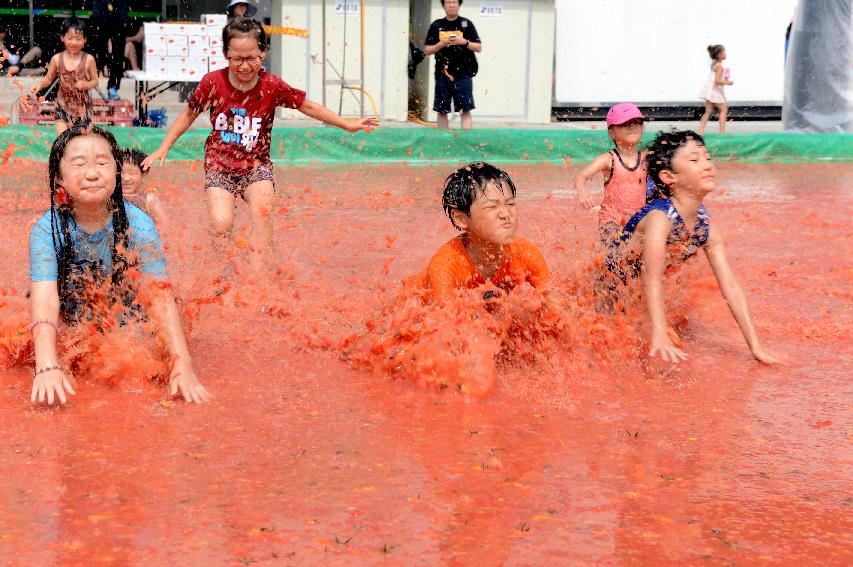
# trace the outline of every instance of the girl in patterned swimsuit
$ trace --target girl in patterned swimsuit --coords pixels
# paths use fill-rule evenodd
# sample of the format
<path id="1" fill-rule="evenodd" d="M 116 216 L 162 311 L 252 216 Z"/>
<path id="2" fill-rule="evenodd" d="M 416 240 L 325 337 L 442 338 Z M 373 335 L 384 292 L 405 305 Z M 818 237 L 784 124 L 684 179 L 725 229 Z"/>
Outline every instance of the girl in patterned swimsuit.
<path id="1" fill-rule="evenodd" d="M 770 365 L 779 360 L 763 347 L 756 331 L 745 293 L 737 280 L 727 259 L 722 234 L 712 226 L 702 201 L 715 187 L 715 168 L 701 136 L 691 131 L 660 132 L 648 150 L 647 163 L 648 172 L 660 192 L 650 196 L 650 201 L 627 222 L 618 241 L 608 253 L 608 268 L 623 278 L 638 276 L 642 278 L 644 293 L 652 326 L 650 357 L 659 354 L 665 360 L 676 362 L 687 358 L 687 354 L 675 344 L 669 334 L 663 293 L 664 275 L 668 268 L 680 266 L 702 248 L 716 277 L 723 295 L 753 355 L 759 361 Z"/>

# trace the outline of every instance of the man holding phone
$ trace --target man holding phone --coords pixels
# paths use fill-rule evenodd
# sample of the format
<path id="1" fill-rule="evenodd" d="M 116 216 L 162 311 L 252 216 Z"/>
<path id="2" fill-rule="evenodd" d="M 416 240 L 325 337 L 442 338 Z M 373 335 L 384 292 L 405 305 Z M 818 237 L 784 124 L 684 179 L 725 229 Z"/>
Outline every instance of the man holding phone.
<path id="1" fill-rule="evenodd" d="M 476 29 L 471 21 L 458 15 L 462 0 L 440 0 L 447 17 L 433 21 L 426 36 L 424 52 L 428 55 L 435 55 L 435 93 L 433 110 L 438 113 L 438 128 L 449 129 L 448 115 L 451 111 L 451 101 L 456 112 L 460 112 L 462 129 L 472 129 L 471 110 L 475 109 L 473 97 L 473 77 L 477 74 L 478 66 L 475 54 L 482 51 L 482 45 Z"/>

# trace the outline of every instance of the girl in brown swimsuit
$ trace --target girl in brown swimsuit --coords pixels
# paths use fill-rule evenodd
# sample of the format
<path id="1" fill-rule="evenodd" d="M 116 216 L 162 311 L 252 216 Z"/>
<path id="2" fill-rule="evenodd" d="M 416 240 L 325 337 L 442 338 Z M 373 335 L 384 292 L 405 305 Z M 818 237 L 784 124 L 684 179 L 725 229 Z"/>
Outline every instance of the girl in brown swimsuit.
<path id="1" fill-rule="evenodd" d="M 42 80 L 31 88 L 30 93 L 33 97 L 41 90 L 49 86 L 59 77 L 59 91 L 57 99 L 58 105 L 55 118 L 57 136 L 73 125 L 87 124 L 91 121 L 90 110 L 92 102 L 88 91 L 98 85 L 97 71 L 94 57 L 82 51 L 86 43 L 85 24 L 73 16 L 63 22 L 61 38 L 66 50 L 52 56 L 47 73 Z"/>

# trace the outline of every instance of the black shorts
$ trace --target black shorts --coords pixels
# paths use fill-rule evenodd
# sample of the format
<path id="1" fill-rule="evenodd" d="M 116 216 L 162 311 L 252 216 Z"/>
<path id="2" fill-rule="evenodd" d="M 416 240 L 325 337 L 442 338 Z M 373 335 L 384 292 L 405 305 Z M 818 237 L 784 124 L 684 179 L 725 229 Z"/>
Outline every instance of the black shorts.
<path id="1" fill-rule="evenodd" d="M 69 128 L 76 126 L 81 126 L 85 127 L 91 125 L 92 120 L 87 110 L 82 116 L 71 116 L 62 106 L 58 105 L 54 115 L 55 121 L 61 121 L 66 123 Z"/>
<path id="2" fill-rule="evenodd" d="M 436 77 L 434 103 L 433 110 L 439 113 L 448 114 L 451 112 L 451 101 L 456 112 L 470 111 L 475 108 L 473 96 L 473 82 L 472 78 L 458 79 L 454 81 L 450 81 L 446 76 L 442 75 Z"/>

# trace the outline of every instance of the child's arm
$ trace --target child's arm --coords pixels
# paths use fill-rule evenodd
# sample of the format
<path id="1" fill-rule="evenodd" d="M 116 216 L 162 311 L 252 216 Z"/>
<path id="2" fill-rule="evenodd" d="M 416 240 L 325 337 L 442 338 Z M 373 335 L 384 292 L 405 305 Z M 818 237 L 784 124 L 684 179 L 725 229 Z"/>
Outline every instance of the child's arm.
<path id="1" fill-rule="evenodd" d="M 86 72 L 87 76 L 92 77 L 90 80 L 82 80 L 77 82 L 75 86 L 78 90 L 84 91 L 88 91 L 98 86 L 98 74 L 94 56 L 90 56 L 86 58 Z"/>
<path id="2" fill-rule="evenodd" d="M 356 132 L 363 129 L 375 128 L 379 126 L 379 121 L 377 117 L 367 117 L 357 121 L 346 120 L 322 105 L 314 102 L 306 98 L 303 104 L 297 109 L 302 113 L 310 117 L 330 125 L 352 132 Z"/>
<path id="3" fill-rule="evenodd" d="M 198 116 L 200 114 L 187 106 L 177 118 L 170 128 L 158 149 L 151 153 L 141 164 L 143 171 L 147 171 L 153 163 L 159 161 L 159 165 L 164 165 L 166 157 L 171 147 L 174 143 L 192 124 Z"/>
<path id="4" fill-rule="evenodd" d="M 63 369 L 61 370 L 56 345 L 57 331 L 59 320 L 59 299 L 56 281 L 32 282 L 30 292 L 32 321 L 36 324 L 32 326 L 36 371 L 47 368 L 53 368 L 34 376 L 31 403 L 42 403 L 46 400 L 48 404 L 53 405 L 55 395 L 61 403 L 66 404 L 66 391 L 70 394 L 76 393 Z"/>
<path id="5" fill-rule="evenodd" d="M 173 361 L 170 371 L 169 390 L 172 396 L 181 393 L 186 402 L 199 403 L 210 400 L 210 396 L 206 389 L 199 380 L 194 370 L 183 330 L 180 314 L 172 292 L 166 288 L 156 289 L 159 282 L 151 282 L 151 310 L 165 339 L 166 344 Z"/>
<path id="6" fill-rule="evenodd" d="M 162 227 L 162 223 L 167 219 L 160 199 L 155 194 L 149 193 L 146 196 L 146 208 L 149 215 L 158 227 Z"/>
<path id="7" fill-rule="evenodd" d="M 578 199 L 584 208 L 589 209 L 596 205 L 595 200 L 590 196 L 585 187 L 588 181 L 598 173 L 606 174 L 610 167 L 612 156 L 608 153 L 599 155 L 579 172 L 574 179 L 574 186 Z"/>
<path id="8" fill-rule="evenodd" d="M 723 296 L 745 339 L 754 357 L 759 361 L 766 364 L 774 364 L 779 362 L 779 358 L 762 347 L 750 311 L 746 295 L 731 268 L 726 256 L 724 243 L 721 234 L 715 229 L 711 227 L 709 241 L 705 248 L 706 256 L 718 282 Z"/>
<path id="9" fill-rule="evenodd" d="M 29 92 L 30 96 L 35 97 L 39 91 L 51 85 L 56 78 L 57 74 L 57 58 L 61 57 L 61 53 L 53 56 L 50 61 L 47 72 L 43 78 L 39 82 L 32 86 Z"/>
<path id="10" fill-rule="evenodd" d="M 719 85 L 733 85 L 733 81 L 725 80 L 723 76 L 724 72 L 723 67 L 721 63 L 714 64 L 715 76 L 715 83 Z"/>
<path id="11" fill-rule="evenodd" d="M 668 236 L 671 229 L 671 222 L 663 212 L 655 211 L 647 216 L 643 223 L 642 264 L 642 279 L 647 307 L 652 326 L 651 341 L 649 356 L 653 357 L 659 352 L 662 359 L 676 363 L 687 358 L 687 354 L 674 345 L 667 332 L 668 327 L 663 292 L 666 261 Z"/>

